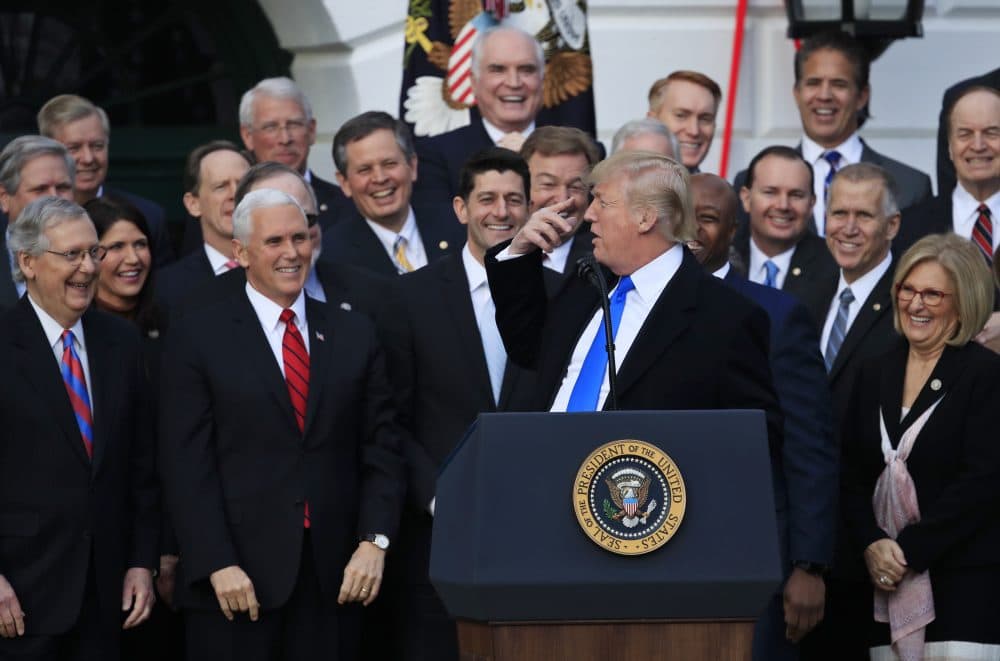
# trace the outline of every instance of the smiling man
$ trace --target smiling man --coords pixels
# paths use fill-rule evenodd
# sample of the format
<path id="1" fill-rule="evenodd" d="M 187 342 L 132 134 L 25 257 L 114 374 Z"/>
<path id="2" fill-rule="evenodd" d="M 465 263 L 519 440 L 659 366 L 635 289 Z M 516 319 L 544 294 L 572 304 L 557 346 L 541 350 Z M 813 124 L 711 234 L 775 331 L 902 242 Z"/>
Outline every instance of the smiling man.
<path id="1" fill-rule="evenodd" d="M 716 128 L 716 119 L 722 94 L 721 89 L 717 83 L 706 75 L 695 71 L 679 70 L 655 82 L 651 87 L 648 95 L 649 105 L 647 116 L 663 123 L 677 138 L 679 145 L 679 159 L 692 173 L 696 173 L 709 151 Z"/>
<path id="2" fill-rule="evenodd" d="M 352 201 L 357 211 L 324 234 L 322 259 L 352 265 L 389 276 L 416 270 L 444 255 L 457 250 L 462 240 L 462 231 L 450 210 L 446 213 L 436 209 L 415 211 L 411 203 L 414 183 L 418 176 L 418 161 L 409 127 L 385 112 L 369 111 L 348 120 L 334 136 L 333 154 L 338 180 L 345 195 Z"/>
<path id="3" fill-rule="evenodd" d="M 99 263 L 105 254 L 87 212 L 70 200 L 42 197 L 25 206 L 10 229 L 10 246 L 16 255 L 15 276 L 27 283 L 27 295 L 0 317 L 0 363 L 6 376 L 0 385 L 0 419 L 6 432 L 0 443 L 0 588 L 0 659 L 59 659 L 116 661 L 120 656 L 120 630 L 138 625 L 148 617 L 154 602 L 152 569 L 158 566 L 159 498 L 138 333 L 130 323 L 92 308 Z"/>
<path id="4" fill-rule="evenodd" d="M 471 78 L 476 104 L 470 125 L 418 141 L 417 146 L 421 164 L 421 174 L 415 193 L 418 204 L 448 209 L 459 188 L 459 178 L 463 164 L 473 153 L 490 146 L 501 146 L 517 151 L 535 128 L 535 118 L 542 105 L 542 83 L 545 67 L 544 52 L 533 36 L 514 27 L 500 26 L 481 32 L 474 43 L 471 58 Z"/>

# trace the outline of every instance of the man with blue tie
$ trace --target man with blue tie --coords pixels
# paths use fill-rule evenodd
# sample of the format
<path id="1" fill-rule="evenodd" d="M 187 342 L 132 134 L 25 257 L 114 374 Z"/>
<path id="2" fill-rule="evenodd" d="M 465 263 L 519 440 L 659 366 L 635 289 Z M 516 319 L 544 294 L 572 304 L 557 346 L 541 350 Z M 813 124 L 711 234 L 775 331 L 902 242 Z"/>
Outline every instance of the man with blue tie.
<path id="1" fill-rule="evenodd" d="M 85 211 L 71 200 L 43 197 L 25 206 L 10 229 L 9 245 L 16 255 L 14 277 L 27 283 L 27 294 L 0 317 L 0 417 L 5 433 L 0 443 L 0 626 L 0 658 L 45 661 L 118 661 L 121 629 L 131 628 L 148 618 L 154 601 L 152 569 L 158 566 L 159 503 L 139 336 L 130 323 L 91 308 L 99 263 L 105 252 Z"/>
<path id="2" fill-rule="evenodd" d="M 695 236 L 686 169 L 671 159 L 646 152 L 621 152 L 597 165 L 592 174 L 594 200 L 583 217 L 591 223 L 595 259 L 616 276 L 611 294 L 612 317 L 619 317 L 614 339 L 617 350 L 617 408 L 636 410 L 703 409 L 761 409 L 766 412 L 771 452 L 781 452 L 781 418 L 768 364 L 768 325 L 766 312 L 703 271 L 684 243 Z M 570 279 L 549 301 L 542 280 L 542 254 L 558 246 L 562 235 L 571 231 L 580 218 L 562 216 L 559 204 L 536 211 L 513 239 L 487 251 L 486 268 L 497 311 L 496 320 L 511 361 L 537 370 L 537 384 L 529 401 L 535 410 L 568 411 L 608 409 L 608 370 L 598 292 L 581 278 Z"/>

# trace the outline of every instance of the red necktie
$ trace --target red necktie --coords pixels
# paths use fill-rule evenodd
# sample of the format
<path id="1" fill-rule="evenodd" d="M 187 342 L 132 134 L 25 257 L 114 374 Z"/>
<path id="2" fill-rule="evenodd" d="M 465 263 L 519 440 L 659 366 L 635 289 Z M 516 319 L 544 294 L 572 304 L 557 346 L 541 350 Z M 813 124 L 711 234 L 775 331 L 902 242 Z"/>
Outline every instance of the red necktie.
<path id="1" fill-rule="evenodd" d="M 240 265 L 239 264 L 236 260 L 232 259 L 225 261 L 224 266 L 226 267 L 227 271 L 235 268 Z"/>
<path id="2" fill-rule="evenodd" d="M 286 383 L 296 420 L 300 433 L 304 432 L 305 419 L 307 406 L 309 370 L 309 355 L 306 349 L 304 341 L 294 321 L 295 313 L 290 309 L 284 309 L 278 319 L 286 325 L 282 343 L 282 354 Z M 308 503 L 306 503 L 304 525 L 306 529 L 310 527 Z"/>
<path id="3" fill-rule="evenodd" d="M 979 214 L 972 233 L 972 240 L 980 249 L 986 260 L 988 265 L 992 266 L 993 260 L 993 226 L 989 207 L 985 204 L 981 204 L 978 208 Z"/>

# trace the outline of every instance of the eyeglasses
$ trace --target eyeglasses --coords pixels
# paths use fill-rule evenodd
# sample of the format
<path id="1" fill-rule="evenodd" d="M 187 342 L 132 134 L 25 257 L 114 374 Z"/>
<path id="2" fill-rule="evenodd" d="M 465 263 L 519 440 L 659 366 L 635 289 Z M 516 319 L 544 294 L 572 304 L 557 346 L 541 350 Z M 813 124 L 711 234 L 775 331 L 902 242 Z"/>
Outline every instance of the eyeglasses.
<path id="1" fill-rule="evenodd" d="M 954 294 L 936 289 L 930 288 L 918 290 L 909 285 L 902 283 L 896 284 L 896 291 L 899 302 L 910 303 L 916 296 L 920 295 L 923 304 L 929 307 L 936 307 L 941 304 L 944 298 Z"/>
<path id="2" fill-rule="evenodd" d="M 298 137 L 304 134 L 307 130 L 308 124 L 305 119 L 288 120 L 283 125 L 276 122 L 268 122 L 254 129 L 255 132 L 261 133 L 269 137 L 274 137 L 280 134 L 281 132 L 286 131 L 293 137 Z"/>
<path id="3" fill-rule="evenodd" d="M 84 255 L 88 255 L 94 263 L 98 263 L 103 260 L 107 253 L 107 249 L 104 246 L 97 245 L 85 250 L 79 249 L 66 251 L 62 252 L 58 251 L 46 250 L 45 252 L 63 257 L 69 263 L 73 265 L 79 265 L 83 263 Z"/>

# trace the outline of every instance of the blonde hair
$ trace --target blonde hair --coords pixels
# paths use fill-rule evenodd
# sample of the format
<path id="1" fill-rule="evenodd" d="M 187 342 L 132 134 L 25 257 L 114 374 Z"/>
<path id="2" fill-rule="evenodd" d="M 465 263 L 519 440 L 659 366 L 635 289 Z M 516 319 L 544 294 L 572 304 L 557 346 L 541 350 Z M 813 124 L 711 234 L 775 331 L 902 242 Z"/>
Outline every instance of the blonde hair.
<path id="1" fill-rule="evenodd" d="M 919 240 L 902 255 L 894 275 L 893 284 L 894 293 L 913 268 L 922 263 L 932 261 L 940 265 L 948 274 L 954 287 L 954 299 L 958 317 L 958 325 L 955 334 L 945 342 L 953 346 L 961 346 L 967 343 L 981 331 L 991 314 L 994 300 L 994 287 L 989 270 L 978 248 L 970 241 L 953 233 L 927 235 Z M 894 312 L 894 325 L 897 332 L 903 334 L 900 323 L 898 297 L 894 294 L 892 301 Z"/>

